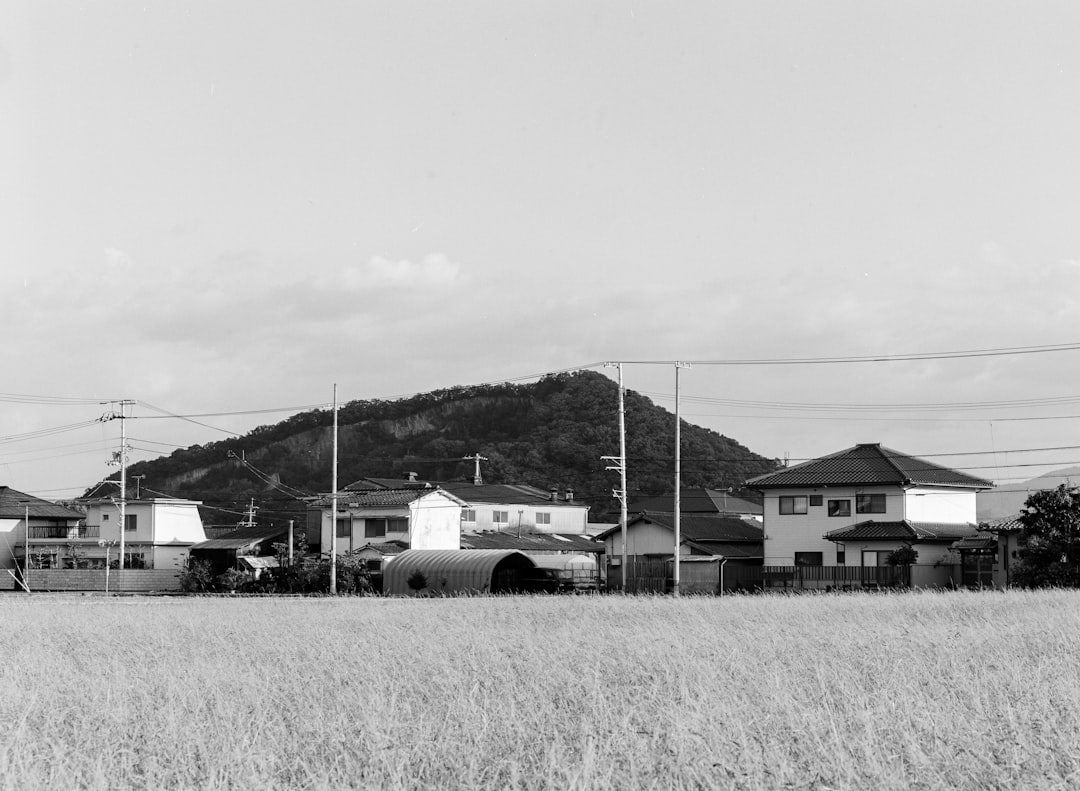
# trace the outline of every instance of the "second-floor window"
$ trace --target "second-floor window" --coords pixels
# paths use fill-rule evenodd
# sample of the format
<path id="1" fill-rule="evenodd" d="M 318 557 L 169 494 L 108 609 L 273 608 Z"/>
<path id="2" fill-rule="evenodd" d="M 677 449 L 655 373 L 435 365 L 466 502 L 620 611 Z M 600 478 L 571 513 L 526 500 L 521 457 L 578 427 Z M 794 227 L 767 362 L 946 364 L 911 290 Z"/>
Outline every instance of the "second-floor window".
<path id="1" fill-rule="evenodd" d="M 352 534 L 352 523 L 351 519 L 338 519 L 336 529 L 336 538 L 351 538 Z"/>
<path id="2" fill-rule="evenodd" d="M 886 513 L 886 494 L 860 494 L 856 496 L 856 512 L 861 514 L 870 513 Z"/>
<path id="3" fill-rule="evenodd" d="M 125 521 L 124 526 L 125 532 L 132 532 L 137 530 L 137 514 L 125 514 Z"/>
<path id="4" fill-rule="evenodd" d="M 551 525 L 551 512 L 536 512 L 536 525 Z"/>
<path id="5" fill-rule="evenodd" d="M 476 523 L 476 513 L 475 509 L 462 509 L 461 514 L 461 521 L 464 523 Z"/>
<path id="6" fill-rule="evenodd" d="M 848 499 L 830 499 L 828 502 L 828 517 L 849 517 L 851 514 L 851 501 Z"/>
<path id="7" fill-rule="evenodd" d="M 779 497 L 779 513 L 782 515 L 796 515 L 808 513 L 808 498 L 805 496 L 783 496 Z"/>
<path id="8" fill-rule="evenodd" d="M 494 510 L 492 516 L 493 523 L 497 525 L 505 525 L 509 524 L 509 511 L 504 511 Z"/>

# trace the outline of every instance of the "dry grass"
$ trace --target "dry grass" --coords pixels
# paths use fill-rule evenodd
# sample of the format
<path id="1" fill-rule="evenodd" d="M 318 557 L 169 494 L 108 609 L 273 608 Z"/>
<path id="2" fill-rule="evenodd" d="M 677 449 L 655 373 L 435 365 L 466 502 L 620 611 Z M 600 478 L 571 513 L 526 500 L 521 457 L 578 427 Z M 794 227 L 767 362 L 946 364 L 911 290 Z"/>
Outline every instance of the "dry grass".
<path id="1" fill-rule="evenodd" d="M 132 788 L 628 789 L 665 788 L 830 789 L 1044 789 L 1080 787 L 1080 592 L 866 595 L 700 599 L 593 597 L 430 600 L 119 599 L 8 595 L 0 599 L 0 788 Z"/>

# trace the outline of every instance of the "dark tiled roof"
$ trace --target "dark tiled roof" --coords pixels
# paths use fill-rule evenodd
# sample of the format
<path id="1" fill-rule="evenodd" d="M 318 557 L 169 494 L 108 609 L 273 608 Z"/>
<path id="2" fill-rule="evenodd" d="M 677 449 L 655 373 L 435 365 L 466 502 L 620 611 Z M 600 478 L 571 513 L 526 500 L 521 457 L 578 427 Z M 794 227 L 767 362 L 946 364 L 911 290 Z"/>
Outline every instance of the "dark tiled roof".
<path id="1" fill-rule="evenodd" d="M 385 542 L 369 542 L 353 551 L 361 551 L 369 549 L 373 550 L 384 556 L 398 555 L 407 550 L 410 546 L 405 542 L 396 540 Z"/>
<path id="2" fill-rule="evenodd" d="M 695 542 L 763 542 L 764 532 L 761 524 L 734 517 L 711 514 L 684 514 L 680 515 L 680 535 L 683 540 Z M 658 525 L 670 530 L 674 531 L 674 513 L 646 513 L 631 517 L 628 521 L 628 526 L 642 521 Z M 597 539 L 601 540 L 620 531 L 621 527 L 617 525 L 598 535 Z"/>
<path id="3" fill-rule="evenodd" d="M 727 542 L 710 542 L 702 543 L 690 541 L 693 548 L 710 555 L 719 556 L 731 559 L 759 559 L 764 557 L 763 542 L 741 542 L 737 543 Z"/>
<path id="4" fill-rule="evenodd" d="M 985 531 L 996 533 L 1014 533 L 1024 531 L 1024 526 L 1019 520 L 1019 515 L 1014 515 L 980 523 L 979 528 Z"/>
<path id="5" fill-rule="evenodd" d="M 870 520 L 828 532 L 824 536 L 825 540 L 838 541 L 871 540 L 897 540 L 914 542 L 935 541 L 950 541 L 975 535 L 978 528 L 973 524 L 911 522 L 907 520 L 884 522 L 878 522 Z"/>
<path id="6" fill-rule="evenodd" d="M 874 444 L 861 444 L 843 451 L 751 479 L 746 484 L 751 488 L 807 487 L 853 485 L 918 485 L 981 489 L 993 488 L 991 482 Z"/>
<path id="7" fill-rule="evenodd" d="M 238 528 L 219 537 L 193 545 L 191 549 L 240 549 L 248 546 L 277 538 L 287 541 L 288 533 L 288 527 L 246 527 Z"/>
<path id="8" fill-rule="evenodd" d="M 763 514 L 762 505 L 739 498 L 722 491 L 699 487 L 687 487 L 680 492 L 680 512 L 684 514 L 691 513 L 748 514 Z M 674 496 L 669 494 L 633 500 L 629 509 L 633 512 L 674 512 Z"/>
<path id="9" fill-rule="evenodd" d="M 391 507 L 406 506 L 423 497 L 438 491 L 437 489 L 411 488 L 407 489 L 368 489 L 343 491 L 338 494 L 338 507 L 342 509 L 372 507 Z M 315 507 L 326 508 L 331 506 L 331 495 L 323 495 L 314 502 Z"/>
<path id="10" fill-rule="evenodd" d="M 356 492 L 384 489 L 429 489 L 438 488 L 451 493 L 468 503 L 501 504 L 517 504 L 553 507 L 588 507 L 582 502 L 562 499 L 552 500 L 550 493 L 533 486 L 521 484 L 475 484 L 468 482 L 411 481 L 400 479 L 374 478 L 364 478 L 345 487 L 345 491 Z"/>
<path id="11" fill-rule="evenodd" d="M 74 520 L 85 518 L 83 513 L 50 502 L 5 486 L 0 486 L 0 518 L 21 519 L 28 514 L 30 518 Z"/>
<path id="12" fill-rule="evenodd" d="M 461 548 L 465 550 L 486 549 L 511 549 L 527 552 L 563 552 L 604 553 L 604 545 L 580 535 L 541 533 L 522 533 L 520 538 L 516 532 L 500 531 L 463 533 L 461 537 Z"/>

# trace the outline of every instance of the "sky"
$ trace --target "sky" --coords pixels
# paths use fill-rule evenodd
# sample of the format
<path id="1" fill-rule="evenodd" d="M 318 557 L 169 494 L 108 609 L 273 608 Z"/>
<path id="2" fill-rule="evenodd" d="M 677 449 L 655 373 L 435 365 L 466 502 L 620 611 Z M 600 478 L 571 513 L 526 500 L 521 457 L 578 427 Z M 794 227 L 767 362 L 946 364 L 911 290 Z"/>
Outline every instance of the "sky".
<path id="1" fill-rule="evenodd" d="M 1080 463 L 1080 49 L 1075 46 L 1080 6 L 1071 2 L 591 2 L 587 0 L 155 3 L 12 0 L 0 7 L 0 322 L 5 367 L 0 387 L 0 484 L 51 499 L 75 496 L 108 474 L 123 422 L 133 462 L 222 439 L 333 401 L 396 397 L 458 385 L 517 380 L 552 372 L 623 360 L 624 384 L 674 411 L 675 361 L 692 362 L 679 376 L 680 415 L 770 457 L 800 461 L 872 441 L 1003 483 Z M 874 357 L 872 362 L 748 365 L 732 362 Z M 890 357 L 975 350 L 993 354 L 903 361 Z M 130 420 L 101 420 L 125 398 Z M 1066 347 L 1021 355 L 1001 349 Z"/>

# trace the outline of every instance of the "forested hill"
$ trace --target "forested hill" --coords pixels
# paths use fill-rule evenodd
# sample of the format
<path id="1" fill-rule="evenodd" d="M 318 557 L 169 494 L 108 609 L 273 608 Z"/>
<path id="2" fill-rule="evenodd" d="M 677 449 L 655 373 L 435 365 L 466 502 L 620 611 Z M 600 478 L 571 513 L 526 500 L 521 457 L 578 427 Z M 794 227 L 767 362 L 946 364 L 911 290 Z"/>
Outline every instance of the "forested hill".
<path id="1" fill-rule="evenodd" d="M 577 497 L 591 504 L 597 517 L 613 508 L 612 489 L 618 487 L 618 475 L 600 457 L 619 455 L 617 384 L 597 372 L 552 375 L 532 384 L 453 388 L 393 401 L 354 401 L 339 407 L 339 485 L 344 486 L 363 477 L 402 478 L 415 471 L 421 480 L 471 480 L 475 463 L 462 459 L 479 452 L 484 483 L 523 483 L 545 488 L 574 488 Z M 242 437 L 176 451 L 167 457 L 130 465 L 128 476 L 141 475 L 145 492 L 202 500 L 209 506 L 240 510 L 253 498 L 263 518 L 295 512 L 301 501 L 291 494 L 327 492 L 331 487 L 332 415 L 328 410 L 301 413 L 275 425 L 259 427 Z M 671 492 L 673 476 L 674 415 L 631 390 L 625 399 L 629 493 L 633 495 Z M 683 421 L 681 436 L 683 485 L 716 488 L 738 487 L 748 478 L 777 468 L 777 462 L 755 454 L 734 440 Z M 210 516 L 216 522 L 229 521 L 226 517 Z"/>

